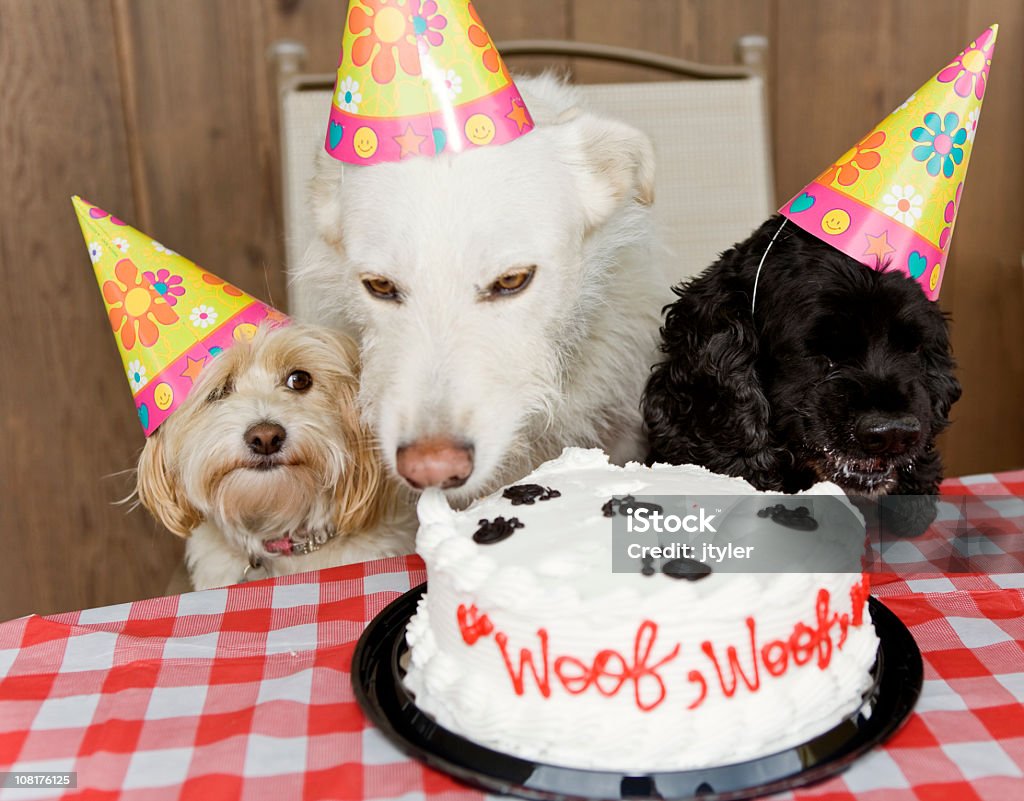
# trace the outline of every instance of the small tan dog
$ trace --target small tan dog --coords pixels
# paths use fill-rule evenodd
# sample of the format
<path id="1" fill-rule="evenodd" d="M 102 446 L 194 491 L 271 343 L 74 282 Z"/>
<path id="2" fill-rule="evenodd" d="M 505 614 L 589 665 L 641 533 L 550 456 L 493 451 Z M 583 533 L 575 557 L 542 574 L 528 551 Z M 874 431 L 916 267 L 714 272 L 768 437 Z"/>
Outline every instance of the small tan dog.
<path id="1" fill-rule="evenodd" d="M 295 326 L 260 330 L 251 341 L 238 343 L 218 356 L 200 375 L 190 395 L 147 441 L 138 466 L 137 492 L 140 502 L 172 532 L 187 539 L 186 560 L 194 588 L 204 589 L 272 575 L 280 575 L 412 552 L 416 520 L 382 465 L 371 434 L 361 423 L 356 402 L 359 378 L 358 355 L 353 341 L 323 327 Z"/>

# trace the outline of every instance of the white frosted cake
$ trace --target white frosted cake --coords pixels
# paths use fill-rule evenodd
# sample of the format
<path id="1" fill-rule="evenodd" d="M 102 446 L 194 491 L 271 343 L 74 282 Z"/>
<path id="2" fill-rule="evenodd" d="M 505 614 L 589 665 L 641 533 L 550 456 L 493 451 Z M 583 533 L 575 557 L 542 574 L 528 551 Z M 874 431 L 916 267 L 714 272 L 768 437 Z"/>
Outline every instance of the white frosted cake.
<path id="1" fill-rule="evenodd" d="M 457 513 L 438 490 L 422 494 L 417 548 L 427 565 L 428 590 L 408 628 L 409 660 L 405 681 L 418 706 L 444 727 L 493 749 L 550 764 L 593 769 L 646 771 L 677 770 L 742 761 L 800 744 L 826 731 L 857 710 L 869 688 L 878 642 L 867 608 L 868 578 L 860 572 L 731 573 L 685 560 L 644 560 L 642 572 L 612 572 L 612 516 L 628 496 L 722 496 L 714 512 L 736 540 L 787 550 L 812 541 L 847 550 L 857 566 L 863 541 L 863 520 L 835 485 L 820 484 L 795 499 L 785 514 L 817 516 L 813 526 L 764 525 L 771 503 L 745 482 L 692 466 L 612 466 L 602 451 L 571 448 L 516 484 Z M 842 498 L 827 503 L 812 496 Z"/>

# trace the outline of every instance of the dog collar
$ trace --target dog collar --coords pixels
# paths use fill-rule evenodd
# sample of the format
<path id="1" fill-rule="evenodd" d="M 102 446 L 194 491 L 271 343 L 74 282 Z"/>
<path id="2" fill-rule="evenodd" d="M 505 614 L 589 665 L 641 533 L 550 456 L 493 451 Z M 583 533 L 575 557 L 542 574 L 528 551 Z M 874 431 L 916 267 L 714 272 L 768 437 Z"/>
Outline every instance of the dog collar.
<path id="1" fill-rule="evenodd" d="M 338 536 L 339 532 L 335 530 L 331 530 L 300 538 L 296 538 L 291 535 L 266 539 L 261 543 L 267 556 L 298 556 L 310 554 L 321 549 L 324 545 Z M 264 570 L 268 578 L 272 574 L 265 563 L 263 557 L 255 554 L 251 554 L 238 582 L 244 582 L 253 580 L 258 577 L 249 573 Z"/>
<path id="2" fill-rule="evenodd" d="M 262 544 L 267 554 L 282 556 L 298 556 L 310 554 L 322 548 L 325 544 L 338 536 L 338 532 L 334 530 L 321 532 L 297 539 L 291 535 L 286 535 L 282 537 L 265 539 Z"/>

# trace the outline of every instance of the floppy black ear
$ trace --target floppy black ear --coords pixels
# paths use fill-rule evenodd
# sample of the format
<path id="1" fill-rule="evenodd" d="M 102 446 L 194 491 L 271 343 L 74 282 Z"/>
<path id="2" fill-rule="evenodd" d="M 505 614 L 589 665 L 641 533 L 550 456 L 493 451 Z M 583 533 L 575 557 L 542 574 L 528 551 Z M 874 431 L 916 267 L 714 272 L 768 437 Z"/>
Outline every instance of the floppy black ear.
<path id="1" fill-rule="evenodd" d="M 879 498 L 880 523 L 883 532 L 902 537 L 916 537 L 926 531 L 937 515 L 936 499 L 944 472 L 941 455 L 933 446 L 934 437 L 949 425 L 949 413 L 953 404 L 961 397 L 961 386 L 955 375 L 955 363 L 952 357 L 949 339 L 948 320 L 938 309 L 932 308 L 928 312 L 934 311 L 934 323 L 926 336 L 922 351 L 926 387 L 931 400 L 933 418 L 929 434 L 928 450 L 912 464 L 901 470 L 897 484 L 888 497 Z"/>
<path id="2" fill-rule="evenodd" d="M 743 477 L 762 490 L 780 490 L 779 449 L 772 446 L 769 425 L 770 405 L 764 394 L 756 368 L 758 341 L 751 316 L 748 293 L 726 283 L 737 279 L 734 272 L 724 278 L 720 264 L 688 284 L 674 289 L 679 299 L 668 308 L 662 332 L 662 351 L 666 358 L 653 369 L 641 404 L 650 445 L 648 462 L 694 463 L 721 473 Z M 722 261 L 742 258 L 733 250 L 724 255 Z"/>
<path id="3" fill-rule="evenodd" d="M 926 386 L 931 397 L 934 419 L 932 429 L 932 434 L 937 434 L 949 425 L 949 415 L 951 408 L 960 398 L 962 393 L 961 386 L 955 375 L 955 362 L 952 356 L 949 339 L 948 318 L 942 314 L 941 324 L 937 326 L 934 335 L 926 337 L 923 353 L 923 358 L 927 380 Z"/>

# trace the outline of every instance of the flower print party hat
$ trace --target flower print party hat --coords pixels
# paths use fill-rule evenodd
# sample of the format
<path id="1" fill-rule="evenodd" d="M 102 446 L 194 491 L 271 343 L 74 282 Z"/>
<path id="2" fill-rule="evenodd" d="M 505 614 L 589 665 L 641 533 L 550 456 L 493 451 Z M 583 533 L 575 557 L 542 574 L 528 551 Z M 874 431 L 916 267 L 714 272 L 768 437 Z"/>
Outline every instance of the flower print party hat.
<path id="1" fill-rule="evenodd" d="M 897 269 L 915 279 L 931 301 L 938 297 L 996 41 L 998 26 L 994 25 L 980 35 L 952 61 L 865 136 L 858 143 L 779 210 L 788 220 L 872 269 Z"/>
<path id="2" fill-rule="evenodd" d="M 533 121 L 504 63 L 472 3 L 467 0 L 349 0 L 326 140 L 326 152 L 343 162 L 364 165 L 399 161 L 413 156 L 460 152 L 473 148 L 506 143 L 532 130 Z"/>
<path id="3" fill-rule="evenodd" d="M 145 434 L 149 437 L 188 395 L 202 368 L 216 355 L 234 343 L 252 338 L 261 322 L 287 323 L 287 316 L 247 294 L 104 211 L 76 196 L 72 199 Z"/>

